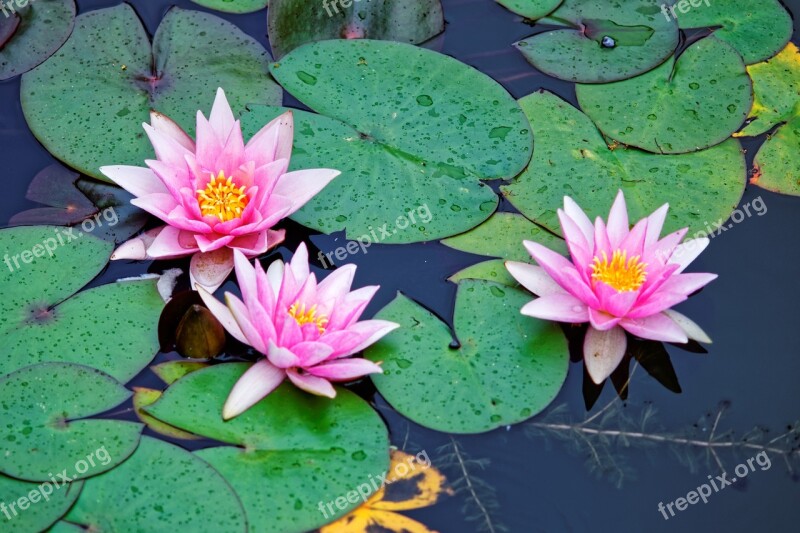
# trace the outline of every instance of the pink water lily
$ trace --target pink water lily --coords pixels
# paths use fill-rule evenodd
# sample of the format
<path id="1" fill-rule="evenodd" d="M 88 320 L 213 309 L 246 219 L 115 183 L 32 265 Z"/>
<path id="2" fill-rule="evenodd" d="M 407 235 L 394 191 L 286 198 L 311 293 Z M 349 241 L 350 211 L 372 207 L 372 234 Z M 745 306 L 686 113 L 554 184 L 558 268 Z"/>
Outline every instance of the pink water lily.
<path id="1" fill-rule="evenodd" d="M 246 371 L 233 388 L 224 406 L 223 418 L 227 420 L 239 415 L 271 392 L 288 377 L 296 386 L 312 394 L 333 398 L 337 394 L 331 382 L 350 381 L 371 373 L 382 373 L 380 365 L 364 359 L 350 357 L 366 348 L 400 325 L 382 320 L 358 320 L 379 287 L 370 286 L 350 291 L 357 266 L 349 264 L 339 268 L 319 283 L 309 268 L 307 247 L 302 243 L 287 266 L 281 261 L 274 261 L 265 272 L 258 261 L 252 266 L 243 253 L 234 250 L 235 270 L 242 294 L 242 300 L 230 293 L 225 294 L 226 306 L 200 287 L 198 291 L 206 305 L 233 337 L 267 356 Z"/>
<path id="2" fill-rule="evenodd" d="M 690 318 L 669 309 L 716 278 L 715 274 L 682 272 L 710 243 L 706 237 L 680 244 L 689 228 L 685 228 L 659 239 L 668 210 L 666 204 L 630 228 L 624 195 L 620 190 L 610 212 L 607 226 L 599 216 L 593 225 L 580 207 L 569 197 L 564 198 L 564 208 L 557 211 L 572 261 L 535 242 L 525 241 L 524 245 L 539 266 L 510 261 L 505 264 L 511 275 L 525 287 L 540 297 L 522 307 L 521 313 L 537 318 L 568 323 L 590 323 L 584 342 L 584 359 L 590 378 L 599 384 L 610 375 L 623 359 L 627 343 L 625 331 L 641 338 L 676 343 L 685 343 L 692 339 L 702 342 L 711 342 L 707 335 Z"/>
<path id="3" fill-rule="evenodd" d="M 235 119 L 223 90 L 219 88 L 209 120 L 198 110 L 196 124 L 197 138 L 196 142 L 170 118 L 155 112 L 151 112 L 151 123 L 143 126 L 155 150 L 156 159 L 145 161 L 147 168 L 128 166 L 107 166 L 100 169 L 110 179 L 134 195 L 133 204 L 161 219 L 166 224 L 125 243 L 116 250 L 111 259 L 170 259 L 191 255 L 190 272 L 193 288 L 198 284 L 214 292 L 233 269 L 233 251 L 237 250 L 249 257 L 259 256 L 284 240 L 284 232 L 271 230 L 279 221 L 298 210 L 338 175 L 339 171 L 328 169 L 311 169 L 288 172 L 293 140 L 293 115 L 288 112 L 274 119 L 245 144 L 239 121 Z"/>

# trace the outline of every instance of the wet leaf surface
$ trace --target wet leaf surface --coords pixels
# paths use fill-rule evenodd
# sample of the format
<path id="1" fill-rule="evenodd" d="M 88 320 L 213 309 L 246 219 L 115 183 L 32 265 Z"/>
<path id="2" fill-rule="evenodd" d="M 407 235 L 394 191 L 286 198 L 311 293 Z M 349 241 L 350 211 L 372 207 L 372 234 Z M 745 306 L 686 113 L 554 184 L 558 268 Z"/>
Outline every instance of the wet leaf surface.
<path id="1" fill-rule="evenodd" d="M 7 533 L 29 533 L 33 531 L 44 531 L 68 511 L 78 496 L 82 486 L 82 481 L 57 486 L 51 485 L 50 489 L 42 488 L 44 492 L 50 491 L 46 500 L 40 496 L 35 503 L 36 512 L 25 512 L 25 510 L 7 509 L 9 516 L 3 516 L 3 531 Z M 0 475 L 0 502 L 9 503 L 31 494 L 32 491 L 39 492 L 41 484 L 28 482 Z"/>
<path id="2" fill-rule="evenodd" d="M 196 4 L 212 9 L 217 10 L 222 12 L 239 14 L 256 12 L 266 8 L 270 0 L 191 0 Z"/>
<path id="3" fill-rule="evenodd" d="M 562 4 L 564 0 L 497 0 L 497 2 L 511 11 L 531 20 L 539 19 L 548 15 L 558 8 Z"/>

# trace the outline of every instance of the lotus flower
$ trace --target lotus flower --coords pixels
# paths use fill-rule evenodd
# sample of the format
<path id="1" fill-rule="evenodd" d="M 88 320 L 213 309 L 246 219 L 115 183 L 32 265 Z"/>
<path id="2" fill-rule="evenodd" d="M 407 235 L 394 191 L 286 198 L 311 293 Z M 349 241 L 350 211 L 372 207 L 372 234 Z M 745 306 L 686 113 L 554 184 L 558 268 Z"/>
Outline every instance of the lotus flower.
<path id="1" fill-rule="evenodd" d="M 506 262 L 507 269 L 518 282 L 539 297 L 523 307 L 520 313 L 538 318 L 568 323 L 590 323 L 584 342 L 584 359 L 590 378 L 598 384 L 608 377 L 620 363 L 626 351 L 626 331 L 641 338 L 676 343 L 686 343 L 690 339 L 710 343 L 708 336 L 690 318 L 669 309 L 716 278 L 716 274 L 681 272 L 710 244 L 707 238 L 695 239 L 679 245 L 689 228 L 679 230 L 658 240 L 669 208 L 666 204 L 630 228 L 624 195 L 620 190 L 610 212 L 607 226 L 600 217 L 592 224 L 587 216 L 571 198 L 565 196 L 564 209 L 557 212 L 572 261 L 534 242 L 524 241 L 525 247 L 540 266 L 516 262 Z"/>
<path id="2" fill-rule="evenodd" d="M 337 394 L 331 382 L 350 381 L 371 373 L 382 373 L 380 366 L 366 359 L 349 357 L 371 345 L 400 325 L 382 320 L 358 320 L 379 287 L 374 285 L 350 292 L 356 269 L 355 265 L 346 265 L 338 269 L 318 284 L 315 275 L 309 269 L 307 247 L 302 243 L 287 266 L 281 261 L 274 261 L 265 273 L 257 260 L 254 268 L 242 252 L 234 251 L 235 268 L 243 299 L 225 293 L 227 307 L 202 288 L 197 289 L 206 305 L 234 338 L 254 348 L 266 356 L 248 369 L 233 388 L 224 406 L 223 418 L 227 420 L 239 415 L 274 390 L 287 377 L 299 388 L 313 394 L 333 398 Z"/>
<path id="3" fill-rule="evenodd" d="M 213 293 L 233 269 L 233 251 L 238 250 L 248 257 L 261 255 L 284 239 L 283 231 L 272 231 L 276 223 L 299 209 L 340 173 L 336 170 L 314 169 L 287 172 L 293 144 L 293 117 L 290 111 L 274 119 L 245 144 L 239 121 L 235 120 L 223 90 L 219 88 L 209 119 L 197 111 L 197 142 L 170 119 L 156 112 L 151 112 L 151 124 L 143 124 L 158 159 L 145 161 L 148 168 L 128 166 L 107 166 L 100 169 L 110 179 L 134 195 L 133 204 L 161 219 L 166 224 L 125 243 L 116 250 L 111 259 L 169 259 L 192 255 L 190 270 L 192 286 L 201 285 Z"/>

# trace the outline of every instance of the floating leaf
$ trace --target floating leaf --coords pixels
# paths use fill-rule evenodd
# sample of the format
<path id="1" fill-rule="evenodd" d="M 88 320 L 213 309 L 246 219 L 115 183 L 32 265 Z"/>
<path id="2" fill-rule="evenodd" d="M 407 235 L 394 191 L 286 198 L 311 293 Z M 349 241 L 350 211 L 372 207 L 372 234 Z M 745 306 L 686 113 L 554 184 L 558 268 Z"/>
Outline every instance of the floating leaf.
<path id="1" fill-rule="evenodd" d="M 438 239 L 466 231 L 489 217 L 497 205 L 498 197 L 478 180 L 511 178 L 523 168 L 530 156 L 532 143 L 528 124 L 520 109 L 505 90 L 489 77 L 447 56 L 406 44 L 369 40 L 336 40 L 313 43 L 297 49 L 272 66 L 273 76 L 298 99 L 326 117 L 295 111 L 295 150 L 292 161 L 295 168 L 332 167 L 344 172 L 292 217 L 301 224 L 326 233 L 347 229 L 347 238 L 353 240 L 386 226 L 390 235 L 381 241 L 388 243 L 406 243 Z M 245 129 L 250 132 L 283 110 L 260 108 L 243 118 Z M 418 213 L 426 207 L 430 222 L 411 217 L 409 213 Z"/>
<path id="2" fill-rule="evenodd" d="M 787 122 L 793 118 L 795 105 L 800 101 L 800 51 L 796 45 L 790 42 L 782 52 L 768 61 L 748 66 L 747 70 L 753 82 L 754 102 L 748 118 L 749 124 L 734 136 L 755 136 L 765 133 L 780 123 Z"/>
<path id="3" fill-rule="evenodd" d="M 752 86 L 741 58 L 735 50 L 722 41 L 710 37 L 699 41 L 689 47 L 677 60 L 670 60 L 655 70 L 632 79 L 610 84 L 577 86 L 576 91 L 581 108 L 607 136 L 620 142 L 656 153 L 676 154 L 696 151 L 719 144 L 740 128 L 752 104 Z"/>
<path id="4" fill-rule="evenodd" d="M 186 312 L 177 327 L 175 343 L 177 352 L 186 357 L 200 359 L 208 359 L 219 355 L 223 350 L 226 339 L 225 330 L 221 324 L 207 308 L 199 305 L 192 305 Z"/>
<path id="5" fill-rule="evenodd" d="M 422 524 L 394 511 L 417 509 L 434 505 L 442 494 L 452 494 L 452 491 L 445 488 L 445 478 L 438 470 L 430 465 L 420 465 L 414 456 L 398 450 L 393 450 L 391 454 L 391 463 L 385 485 L 362 505 L 351 513 L 328 525 L 320 528 L 320 533 L 368 533 L 376 527 L 394 533 L 434 533 Z"/>
<path id="6" fill-rule="evenodd" d="M 401 327 L 367 350 L 365 357 L 383 362 L 384 374 L 371 376 L 378 390 L 397 411 L 423 426 L 450 433 L 480 433 L 527 419 L 544 409 L 556 396 L 566 377 L 569 359 L 566 341 L 558 325 L 521 315 L 520 310 L 532 297 L 527 293 L 486 281 L 468 280 L 460 283 L 455 305 L 455 334 L 441 320 L 418 304 L 400 294 L 376 316 L 399 323 Z"/>
<path id="7" fill-rule="evenodd" d="M 530 119 L 536 138 L 536 152 L 529 168 L 502 190 L 512 204 L 529 218 L 555 232 L 561 233 L 556 211 L 563 206 L 563 195 L 568 195 L 584 208 L 591 219 L 597 216 L 606 217 L 619 188 L 625 192 L 631 220 L 637 220 L 650 214 L 666 202 L 671 205 L 664 229 L 665 233 L 689 226 L 691 235 L 698 231 L 707 232 L 706 226 L 726 220 L 737 205 L 743 193 L 746 176 L 745 160 L 738 141 L 731 139 L 710 149 L 685 155 L 658 155 L 622 147 L 610 149 L 591 121 L 578 110 L 556 96 L 546 92 L 538 92 L 523 98 L 520 103 Z"/>
<path id="8" fill-rule="evenodd" d="M 247 522 L 240 502 L 225 480 L 209 465 L 192 454 L 173 445 L 145 436 L 135 453 L 121 465 L 109 472 L 86 481 L 80 496 L 66 517 L 65 521 L 81 525 L 84 531 L 142 531 L 247 532 Z"/>
<path id="9" fill-rule="evenodd" d="M 282 98 L 280 90 L 266 72 L 270 57 L 260 44 L 230 23 L 209 14 L 174 8 L 167 13 L 157 31 L 151 47 L 145 30 L 132 8 L 126 3 L 115 7 L 88 12 L 77 17 L 75 31 L 63 47 L 43 65 L 22 77 L 21 100 L 26 119 L 34 134 L 50 153 L 82 173 L 106 181 L 98 169 L 104 165 L 128 164 L 141 166 L 145 159 L 152 159 L 153 152 L 140 124 L 149 121 L 150 110 L 154 109 L 174 119 L 189 131 L 193 131 L 194 118 L 198 109 L 209 110 L 217 87 L 224 87 L 233 109 L 243 109 L 247 103 L 279 104 Z"/>
<path id="10" fill-rule="evenodd" d="M 84 419 L 115 407 L 130 397 L 130 392 L 120 383 L 98 370 L 83 366 L 65 363 L 44 363 L 27 367 L 0 378 L 0 418 L 5 422 L 0 429 L 0 439 L 3 443 L 3 452 L 0 456 L 0 471 L 9 476 L 31 481 L 49 481 L 56 473 L 65 472 L 62 481 L 86 478 L 109 470 L 126 460 L 137 447 L 142 429 L 142 424 L 119 420 Z"/>
<path id="11" fill-rule="evenodd" d="M 153 366 L 151 369 L 161 380 L 170 385 L 189 373 L 199 370 L 208 366 L 207 363 L 187 361 L 178 360 L 176 361 L 170 361 Z"/>
<path id="12" fill-rule="evenodd" d="M 447 280 L 457 284 L 463 280 L 474 279 L 478 279 L 490 281 L 511 287 L 516 287 L 520 284 L 510 274 L 505 266 L 505 261 L 500 259 L 481 262 L 463 269 L 449 277 Z"/>
<path id="13" fill-rule="evenodd" d="M 133 402 L 134 409 L 137 417 L 153 431 L 171 438 L 189 440 L 196 440 L 198 437 L 190 433 L 181 430 L 163 422 L 155 418 L 144 411 L 144 408 L 156 402 L 162 395 L 162 391 L 140 387 L 134 387 Z"/>
<path id="14" fill-rule="evenodd" d="M 327 520 L 317 508 L 318 502 L 334 500 L 387 471 L 389 443 L 386 428 L 377 413 L 365 402 L 349 391 L 339 388 L 334 400 L 307 394 L 286 383 L 245 413 L 225 423 L 221 418 L 222 406 L 234 384 L 247 368 L 247 364 L 230 363 L 192 372 L 169 387 L 160 400 L 146 410 L 164 422 L 199 435 L 240 446 L 209 448 L 196 453 L 216 468 L 232 485 L 243 502 L 252 529 L 264 532 L 304 532 L 323 525 Z M 349 502 L 346 511 L 337 510 L 338 516 L 356 506 Z"/>
<path id="15" fill-rule="evenodd" d="M 605 0 L 566 0 L 547 20 L 570 27 L 565 29 L 556 29 L 540 33 L 515 44 L 529 62 L 545 73 L 560 79 L 582 83 L 602 83 L 626 79 L 648 71 L 663 63 L 677 47 L 679 35 L 677 24 L 674 20 L 666 20 L 653 0 L 623 0 L 610 4 Z"/>
<path id="16" fill-rule="evenodd" d="M 17 14 L 0 17 L 0 81 L 12 78 L 24 73 L 37 66 L 58 50 L 65 42 L 73 30 L 76 9 L 74 0 L 32 0 L 23 8 L 16 7 Z M 7 11 L 13 6 L 19 5 L 9 1 L 3 11 Z"/>
<path id="17" fill-rule="evenodd" d="M 774 55 L 786 45 L 792 34 L 792 18 L 778 0 L 704 0 L 699 6 L 686 6 L 687 2 L 677 2 L 674 12 L 678 17 L 679 26 L 683 29 L 709 27 L 715 28 L 714 35 L 732 46 L 743 56 L 746 63 L 751 64 L 768 59 Z"/>
<path id="18" fill-rule="evenodd" d="M 30 225 L 49 224 L 69 226 L 78 226 L 97 237 L 111 240 L 117 243 L 123 242 L 139 231 L 147 221 L 150 215 L 129 203 L 133 196 L 123 189 L 109 184 L 81 178 L 79 174 L 73 172 L 58 164 L 54 164 L 44 169 L 35 176 L 28 188 L 26 198 L 50 207 L 35 208 L 19 213 L 10 219 L 9 225 Z"/>
<path id="19" fill-rule="evenodd" d="M 5 515 L 0 518 L 3 524 L 5 533 L 29 533 L 33 531 L 44 531 L 66 513 L 72 505 L 80 492 L 83 482 L 79 481 L 73 483 L 61 484 L 57 487 L 52 483 L 32 483 L 0 475 L 0 503 L 5 504 L 15 502 L 22 498 L 26 498 L 34 508 L 23 509 L 10 507 L 3 507 Z"/>
<path id="20" fill-rule="evenodd" d="M 562 4 L 564 0 L 495 0 L 499 3 L 511 11 L 531 20 L 536 20 L 546 16 L 553 12 Z"/>
<path id="21" fill-rule="evenodd" d="M 800 103 L 795 110 L 795 116 L 766 140 L 759 150 L 754 161 L 756 172 L 750 183 L 771 191 L 800 197 Z"/>
<path id="22" fill-rule="evenodd" d="M 445 30 L 441 0 L 415 0 L 399 2 L 375 1 L 364 2 L 356 0 L 346 6 L 336 0 L 320 0 L 321 4 L 311 9 L 307 0 L 272 0 L 268 13 L 268 25 L 270 42 L 273 53 L 277 58 L 306 43 L 322 40 L 364 38 L 395 41 L 418 44 L 430 39 Z"/>
<path id="23" fill-rule="evenodd" d="M 256 12 L 266 8 L 270 0 L 191 0 L 196 4 L 222 12 L 240 14 Z"/>
<path id="24" fill-rule="evenodd" d="M 156 288 L 157 279 L 123 281 L 94 288 L 73 296 L 75 292 L 94 278 L 107 263 L 113 244 L 69 228 L 49 226 L 33 226 L 0 230 L 0 249 L 6 251 L 0 271 L 0 335 L 4 339 L 0 349 L 0 375 L 38 362 L 57 361 L 80 363 L 99 369 L 124 382 L 133 377 L 151 361 L 158 348 L 155 330 L 164 303 Z"/>

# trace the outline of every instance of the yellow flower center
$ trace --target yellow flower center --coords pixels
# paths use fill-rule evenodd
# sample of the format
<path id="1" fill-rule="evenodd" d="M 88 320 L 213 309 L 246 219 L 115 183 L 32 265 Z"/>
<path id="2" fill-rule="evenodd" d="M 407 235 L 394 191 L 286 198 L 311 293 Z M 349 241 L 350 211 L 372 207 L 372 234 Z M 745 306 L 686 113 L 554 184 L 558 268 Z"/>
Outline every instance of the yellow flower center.
<path id="1" fill-rule="evenodd" d="M 591 267 L 592 271 L 592 280 L 596 282 L 602 282 L 620 292 L 636 291 L 644 284 L 647 275 L 646 270 L 647 264 L 641 262 L 639 256 L 627 257 L 627 251 L 614 250 L 610 263 L 605 252 L 602 253 L 602 260 L 598 257 L 594 257 Z"/>
<path id="2" fill-rule="evenodd" d="M 288 310 L 288 314 L 293 317 L 300 326 L 311 323 L 316 324 L 320 334 L 323 334 L 329 321 L 327 317 L 324 315 L 317 316 L 317 306 L 316 304 L 307 309 L 305 304 L 294 303 Z"/>
<path id="3" fill-rule="evenodd" d="M 216 216 L 222 223 L 240 217 L 249 200 L 245 192 L 246 186 L 237 187 L 230 177 L 226 178 L 221 170 L 217 176 L 213 176 L 204 190 L 197 190 L 197 199 L 203 216 Z"/>

